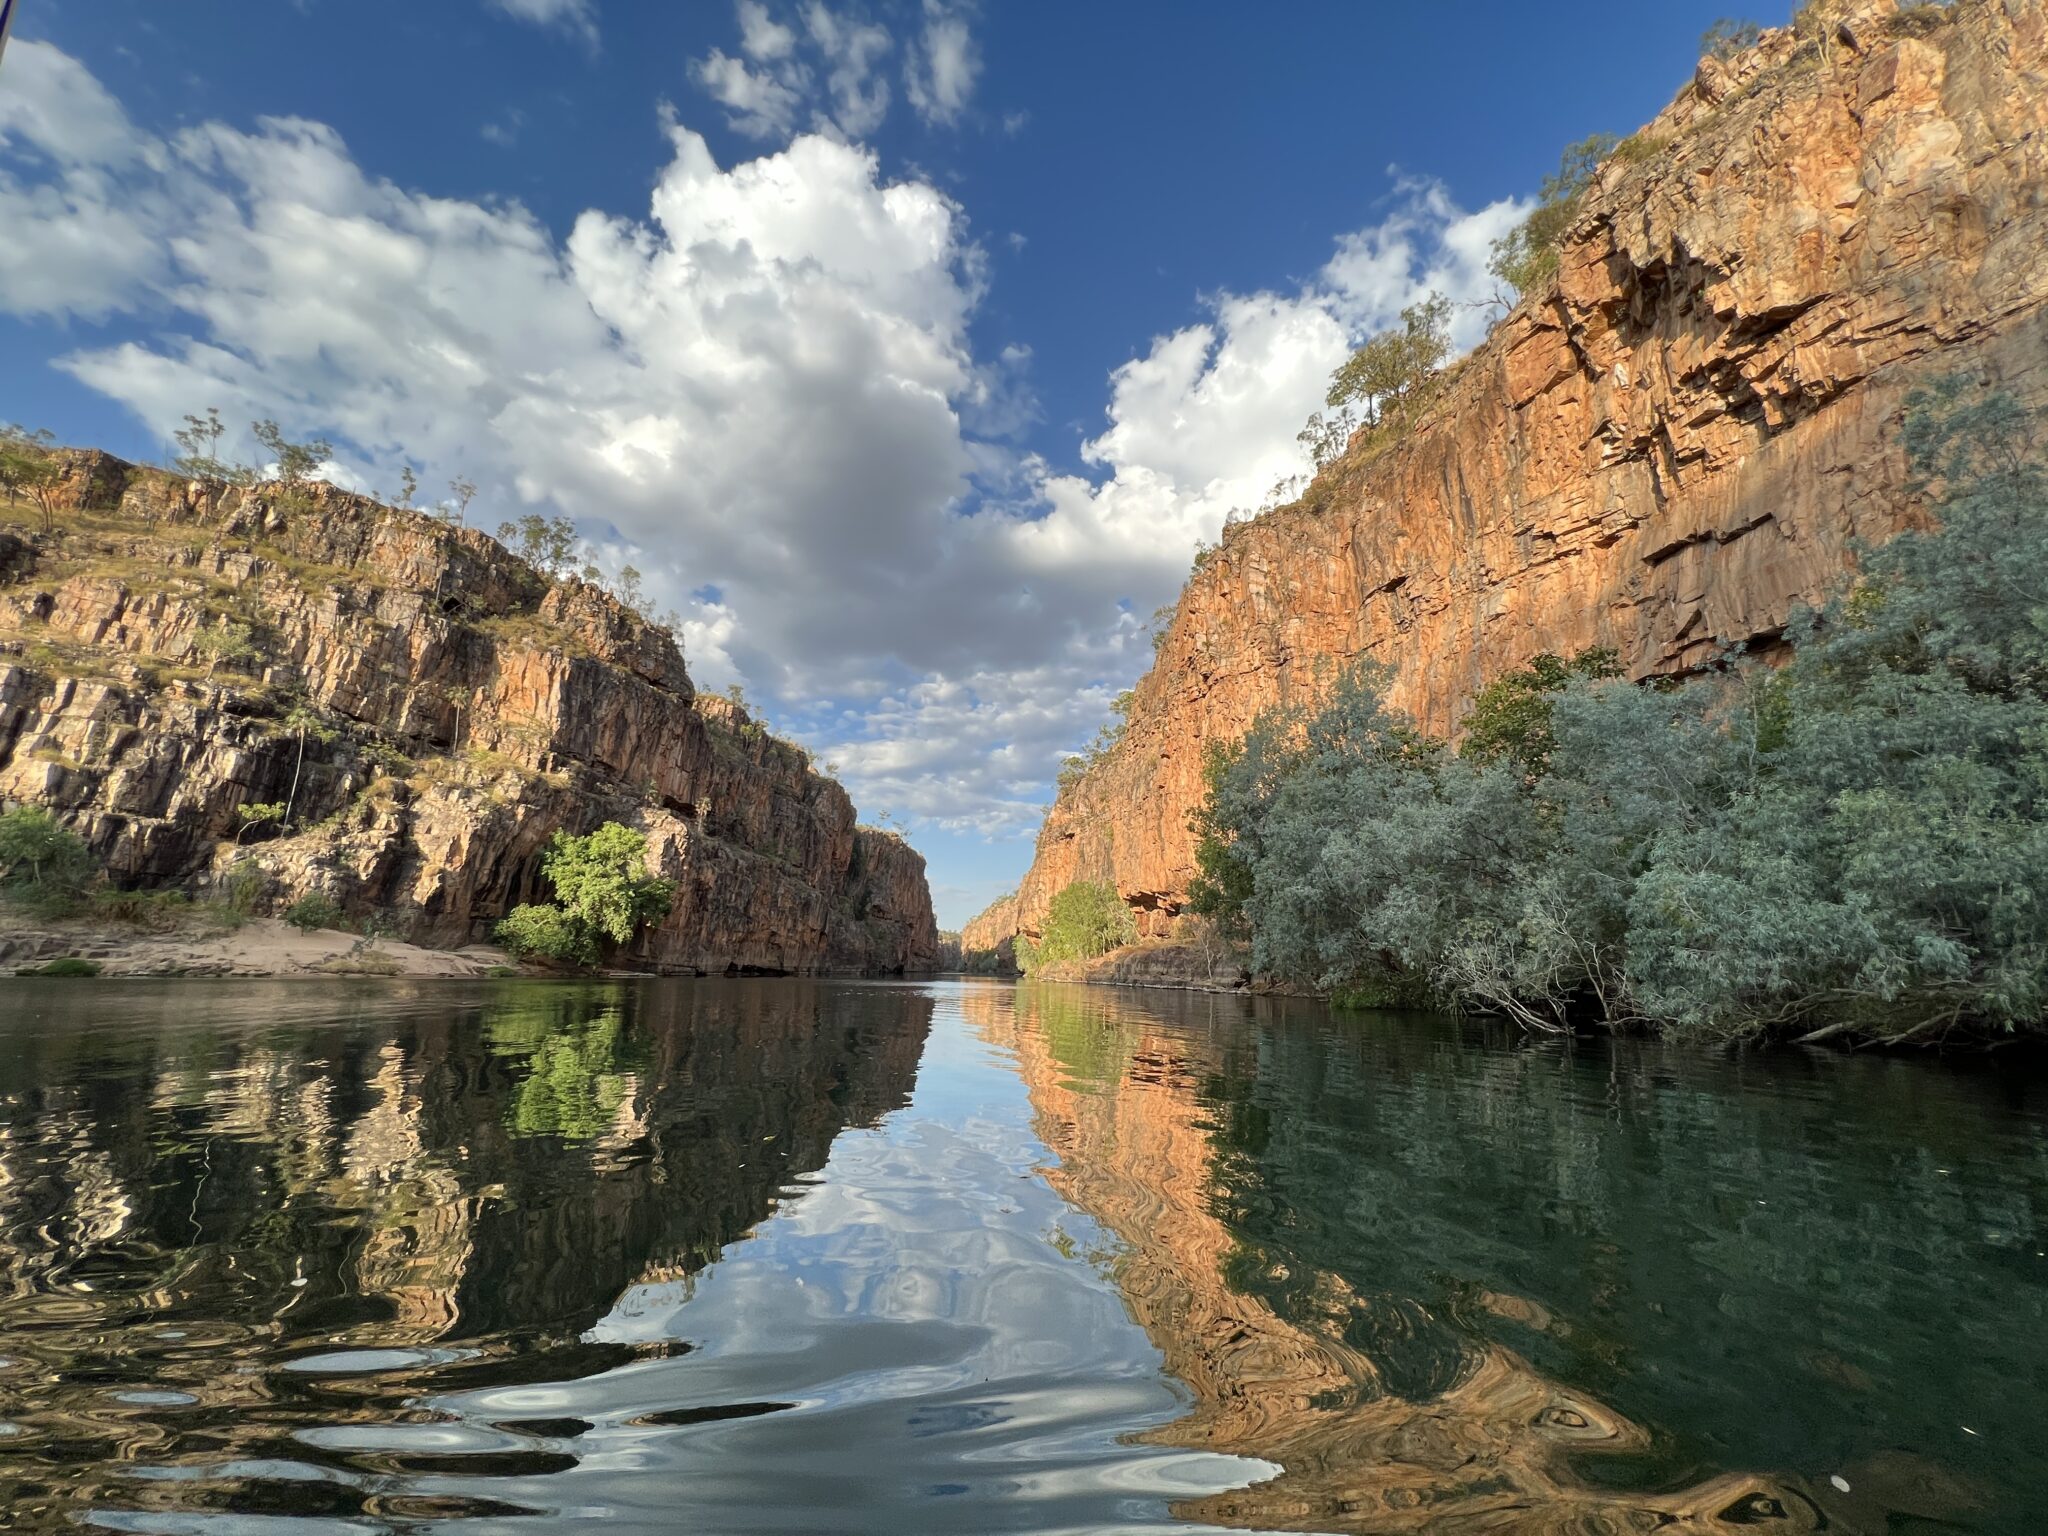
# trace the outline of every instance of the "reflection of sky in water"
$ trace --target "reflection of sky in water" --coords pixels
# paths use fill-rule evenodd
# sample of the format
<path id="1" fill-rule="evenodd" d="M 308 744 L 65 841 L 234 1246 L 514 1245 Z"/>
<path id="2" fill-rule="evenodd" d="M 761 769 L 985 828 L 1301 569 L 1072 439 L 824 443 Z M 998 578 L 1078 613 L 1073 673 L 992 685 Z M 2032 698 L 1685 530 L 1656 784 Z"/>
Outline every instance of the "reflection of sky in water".
<path id="1" fill-rule="evenodd" d="M 1076 1253 L 1107 1247 L 1106 1235 L 1062 1201 L 1036 1172 L 1051 1156 L 1031 1130 L 1031 1106 L 1012 1062 L 968 1033 L 953 993 L 943 994 L 910 1104 L 874 1129 L 843 1132 L 823 1170 L 790 1191 L 791 1200 L 693 1280 L 631 1287 L 589 1336 L 603 1342 L 687 1341 L 688 1354 L 640 1362 L 578 1382 L 484 1390 L 435 1403 L 484 1420 L 578 1418 L 595 1426 L 576 1441 L 576 1465 L 545 1478 L 422 1479 L 418 1487 L 605 1519 L 607 1531 L 674 1529 L 685 1511 L 721 1530 L 1110 1530 L 1167 1525 L 1166 1501 L 1238 1487 L 1278 1470 L 1256 1460 L 1129 1445 L 1122 1437 L 1179 1416 L 1188 1403 L 1110 1281 Z"/>

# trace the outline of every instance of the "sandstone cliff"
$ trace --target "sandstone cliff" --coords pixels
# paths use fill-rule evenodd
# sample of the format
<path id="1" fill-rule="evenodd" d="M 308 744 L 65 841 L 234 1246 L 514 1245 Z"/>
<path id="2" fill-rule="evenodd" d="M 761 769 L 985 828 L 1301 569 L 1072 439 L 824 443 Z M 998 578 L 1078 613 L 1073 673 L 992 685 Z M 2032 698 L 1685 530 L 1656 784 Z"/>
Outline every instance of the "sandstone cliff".
<path id="1" fill-rule="evenodd" d="M 244 857 L 256 865 L 259 908 L 319 889 L 358 917 L 376 913 L 412 942 L 455 946 L 480 937 L 511 905 L 544 896 L 538 858 L 552 835 L 618 819 L 648 835 L 650 865 L 678 883 L 672 913 L 624 958 L 662 971 L 897 971 L 931 966 L 937 934 L 921 857 L 896 836 L 859 827 L 845 791 L 725 699 L 697 696 L 670 635 L 575 576 L 553 582 L 485 534 L 318 485 L 304 492 L 212 487 L 93 453 L 68 453 L 54 534 L 34 534 L 26 508 L 0 507 L 0 800 L 46 804 L 83 835 L 123 886 L 207 888 Z M 204 642 L 240 625 L 255 654 L 223 660 Z M 243 820 L 243 806 L 286 803 L 290 822 Z"/>
<path id="2" fill-rule="evenodd" d="M 1014 936 L 1017 931 L 1017 898 L 1014 892 L 999 899 L 962 927 L 960 938 L 964 961 L 978 956 L 981 968 L 1004 972 L 1014 972 Z"/>
<path id="3" fill-rule="evenodd" d="M 1166 931 L 1193 870 L 1187 815 L 1201 801 L 1204 746 L 1240 736 L 1268 705 L 1316 699 L 1345 663 L 1372 657 L 1393 667 L 1392 699 L 1435 732 L 1450 732 L 1484 682 L 1540 653 L 1613 646 L 1636 678 L 1687 673 L 1733 644 L 1769 651 L 1797 606 L 1818 598 L 1847 569 L 1855 541 L 1882 539 L 1916 518 L 1896 433 L 1909 390 L 1935 375 L 1970 369 L 2040 403 L 2048 387 L 2048 11 L 2041 0 L 1962 0 L 1953 7 L 1840 4 L 1825 29 L 1767 31 L 1757 46 L 1726 61 L 1707 60 L 1673 103 L 1605 165 L 1564 242 L 1556 281 L 1528 296 L 1456 370 L 1431 412 L 1392 448 L 1355 443 L 1296 503 L 1231 529 L 1192 574 L 1118 746 L 1056 801 L 1017 899 L 1013 927 L 1035 934 L 1051 897 L 1073 879 L 1113 880 L 1151 935 Z"/>

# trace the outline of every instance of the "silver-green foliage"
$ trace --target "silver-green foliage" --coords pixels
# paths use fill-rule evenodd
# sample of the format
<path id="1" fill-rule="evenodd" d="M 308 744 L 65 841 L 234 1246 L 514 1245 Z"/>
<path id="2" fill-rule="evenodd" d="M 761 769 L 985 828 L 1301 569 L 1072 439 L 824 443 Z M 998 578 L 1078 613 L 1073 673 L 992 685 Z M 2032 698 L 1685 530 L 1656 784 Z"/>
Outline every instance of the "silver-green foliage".
<path id="1" fill-rule="evenodd" d="M 1682 1025 L 1721 1031 L 1798 1026 L 1918 1040 L 1966 1023 L 2000 1032 L 2041 1027 L 2048 1002 L 2048 480 L 2034 451 L 2033 420 L 2006 395 L 1952 379 L 1914 399 L 1906 447 L 1938 498 L 1939 530 L 1904 534 L 1865 556 L 1863 582 L 1830 605 L 1800 638 L 1794 661 L 1753 697 L 1751 732 L 1761 741 L 1746 782 L 1711 824 L 1665 839 L 1632 904 L 1633 965 L 1645 1010 Z"/>
<path id="2" fill-rule="evenodd" d="M 1640 687 L 1559 664 L 1531 667 L 1516 704 L 1545 746 L 1538 771 L 1513 757 L 1453 756 L 1384 704 L 1384 674 L 1356 670 L 1317 715 L 1277 712 L 1217 763 L 1202 820 L 1210 908 L 1249 927 L 1257 969 L 1342 992 L 1385 993 L 1389 978 L 1428 988 L 1446 1001 L 1553 1027 L 1584 1016 L 1700 1034 L 1851 1032 L 1893 1040 L 1930 1038 L 1961 1025 L 1992 1033 L 2041 1027 L 2048 997 L 2048 482 L 2033 451 L 2032 419 L 2003 394 L 1953 381 L 1914 399 L 1906 446 L 1935 499 L 1941 526 L 1864 553 L 1861 581 L 1796 631 L 1793 661 L 1778 671 L 1742 665 L 1682 688 Z"/>

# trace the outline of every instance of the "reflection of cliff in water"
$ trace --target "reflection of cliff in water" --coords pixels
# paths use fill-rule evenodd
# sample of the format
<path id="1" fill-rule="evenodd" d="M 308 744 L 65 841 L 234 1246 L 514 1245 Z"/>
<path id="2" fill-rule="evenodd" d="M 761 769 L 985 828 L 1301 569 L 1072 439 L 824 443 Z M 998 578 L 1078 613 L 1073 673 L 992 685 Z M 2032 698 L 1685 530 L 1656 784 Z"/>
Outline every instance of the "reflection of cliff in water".
<path id="1" fill-rule="evenodd" d="M 0 1032 L 0 1409 L 0 1509 L 57 1511 L 92 1496 L 67 1470 L 97 1481 L 120 1463 L 253 1454 L 313 1402 L 321 1423 L 389 1417 L 420 1392 L 547 1373 L 560 1379 L 618 1363 L 629 1351 L 580 1339 L 633 1282 L 690 1276 L 769 1213 L 789 1183 L 821 1165 L 841 1128 L 869 1124 L 906 1102 L 931 1017 L 931 1000 L 910 989 L 825 989 L 794 981 L 782 987 L 530 987 L 428 994 L 394 1011 L 388 991 L 353 1017 L 345 1003 L 288 1028 L 266 1025 L 263 1006 L 216 1024 L 95 1028 L 84 1017 Z M 383 1350 L 374 1363 L 414 1366 L 352 1391 L 295 1382 L 294 1357 Z"/>
<path id="2" fill-rule="evenodd" d="M 1185 1507 L 1189 1518 L 1276 1530 L 1593 1532 L 1886 1531 L 1889 1516 L 1946 1516 L 1982 1505 L 1956 1473 L 1896 1452 L 1842 1463 L 1854 1492 L 1776 1469 L 1811 1465 L 1832 1430 L 1866 1412 L 1889 1429 L 1886 1408 L 1844 1403 L 1844 1384 L 1878 1391 L 1841 1347 L 1903 1297 L 1870 1297 L 1845 1320 L 1816 1315 L 1828 1281 L 1801 1295 L 1798 1279 L 1901 1237 L 1872 1227 L 1872 1201 L 1831 1209 L 1849 1190 L 1804 1187 L 1773 1168 L 1794 1232 L 1746 1237 L 1729 1169 L 1769 1167 L 1826 1116 L 1827 1106 L 1731 1093 L 1708 1062 L 1692 1084 L 1657 1053 L 1576 1061 L 1553 1052 L 1488 1049 L 1441 1028 L 1326 1026 L 1228 1001 L 1027 986 L 1016 995 L 967 994 L 980 1027 L 1018 1052 L 1061 1192 L 1123 1240 L 1116 1273 L 1136 1316 L 1195 1395 L 1192 1412 L 1153 1437 L 1166 1443 L 1270 1457 L 1287 1469 L 1273 1482 Z M 1925 1081 L 1893 1083 L 1870 1138 L 1906 1146 L 1926 1127 L 1895 1118 L 1911 1104 L 1928 1120 L 1968 1107 L 1926 1103 Z M 1934 1255 L 1966 1235 L 1936 1224 L 1912 1238 Z M 1896 1180 L 1882 1147 L 1860 1149 L 1874 1182 Z M 1874 1269 L 1833 1284 L 1848 1291 L 1882 1283 Z M 2013 1445 L 2030 1409 L 2015 1404 Z"/>

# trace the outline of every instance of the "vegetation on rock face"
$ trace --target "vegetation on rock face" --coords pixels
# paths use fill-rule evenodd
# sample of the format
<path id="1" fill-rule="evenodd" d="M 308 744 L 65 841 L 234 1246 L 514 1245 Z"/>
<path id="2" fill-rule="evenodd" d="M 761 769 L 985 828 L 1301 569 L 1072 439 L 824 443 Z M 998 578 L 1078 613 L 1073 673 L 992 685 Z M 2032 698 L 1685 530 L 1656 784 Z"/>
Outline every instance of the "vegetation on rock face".
<path id="1" fill-rule="evenodd" d="M 1391 433 L 1401 430 L 1430 399 L 1452 350 L 1449 330 L 1451 310 L 1450 300 L 1433 293 L 1427 300 L 1402 310 L 1401 325 L 1372 337 L 1333 372 L 1325 403 L 1327 412 L 1314 413 L 1299 435 L 1319 470 L 1342 454 L 1356 432 Z"/>
<path id="2" fill-rule="evenodd" d="M 1135 690 L 1127 689 L 1116 695 L 1111 704 L 1112 718 L 1099 728 L 1097 734 L 1081 752 L 1064 757 L 1057 778 L 1058 785 L 1062 790 L 1078 782 L 1085 773 L 1108 757 L 1124 736 L 1135 701 Z"/>
<path id="3" fill-rule="evenodd" d="M 1542 183 L 1537 206 L 1518 227 L 1492 244 L 1488 270 L 1519 293 L 1526 293 L 1548 281 L 1558 271 L 1559 243 L 1571 223 L 1601 161 L 1615 150 L 1619 142 L 1613 134 L 1597 133 L 1565 148 L 1558 171 Z"/>
<path id="4" fill-rule="evenodd" d="M 40 512 L 43 534 L 53 533 L 57 498 L 62 478 L 62 464 L 53 454 L 53 435 L 46 430 L 31 431 L 16 425 L 0 427 L 0 488 L 10 503 L 18 501 L 24 492 Z"/>
<path id="5" fill-rule="evenodd" d="M 494 930 L 498 942 L 518 957 L 586 967 L 597 965 L 607 951 L 630 942 L 643 925 L 667 914 L 673 901 L 674 884 L 648 874 L 645 867 L 646 838 L 614 821 L 583 837 L 556 833 L 542 861 L 542 872 L 556 890 L 556 904 L 527 904 L 514 908 Z"/>
<path id="6" fill-rule="evenodd" d="M 1025 974 L 1091 960 L 1137 938 L 1133 917 L 1112 885 L 1078 880 L 1061 889 L 1050 901 L 1040 939 L 1035 943 L 1021 937 L 1016 941 L 1017 963 Z"/>
<path id="7" fill-rule="evenodd" d="M 97 872 L 87 845 L 44 808 L 23 804 L 0 814 L 0 888 L 32 909 L 52 913 L 68 910 L 78 901 Z"/>
<path id="8" fill-rule="evenodd" d="M 1761 36 L 1761 26 L 1753 21 L 1731 18 L 1722 18 L 1710 25 L 1702 35 L 1700 42 L 1700 52 L 1703 58 L 1726 59 L 1756 44 Z"/>
<path id="9" fill-rule="evenodd" d="M 1380 997 L 1413 991 L 1549 1029 L 1588 1019 L 1710 1037 L 1849 1034 L 1895 1042 L 2040 1030 L 2048 1010 L 2048 583 L 2048 474 L 2034 450 L 2035 422 L 2006 395 L 1954 379 L 1913 397 L 1905 444 L 1939 511 L 1940 527 L 1867 551 L 1858 582 L 1794 631 L 1792 660 L 1778 670 L 1738 662 L 1682 687 L 1643 688 L 1619 679 L 1613 656 L 1546 657 L 1482 693 L 1457 754 L 1385 706 L 1382 672 L 1356 670 L 1318 713 L 1269 713 L 1242 743 L 1212 754 L 1192 904 L 1249 932 L 1258 971 Z"/>

